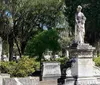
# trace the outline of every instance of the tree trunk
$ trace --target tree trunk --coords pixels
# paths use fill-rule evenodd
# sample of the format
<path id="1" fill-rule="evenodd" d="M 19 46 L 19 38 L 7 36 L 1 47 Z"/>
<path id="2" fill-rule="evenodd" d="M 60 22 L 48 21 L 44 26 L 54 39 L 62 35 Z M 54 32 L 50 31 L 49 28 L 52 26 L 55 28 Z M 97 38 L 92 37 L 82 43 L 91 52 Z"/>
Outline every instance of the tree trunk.
<path id="1" fill-rule="evenodd" d="M 24 51 L 26 46 L 26 42 L 25 41 L 23 42 L 22 40 L 21 45 L 21 54 L 24 54 Z"/>
<path id="2" fill-rule="evenodd" d="M 13 33 L 9 34 L 8 42 L 9 44 L 9 61 L 13 60 L 13 44 L 14 46 L 13 41 Z"/>
<path id="3" fill-rule="evenodd" d="M 40 73 L 41 71 L 40 76 L 40 81 L 42 81 L 42 66 L 43 68 L 42 63 L 42 54 L 39 54 L 40 66 Z"/>
<path id="4" fill-rule="evenodd" d="M 19 54 L 20 58 L 21 58 L 21 51 L 19 46 L 18 43 L 17 39 L 14 37 L 15 41 Z"/>

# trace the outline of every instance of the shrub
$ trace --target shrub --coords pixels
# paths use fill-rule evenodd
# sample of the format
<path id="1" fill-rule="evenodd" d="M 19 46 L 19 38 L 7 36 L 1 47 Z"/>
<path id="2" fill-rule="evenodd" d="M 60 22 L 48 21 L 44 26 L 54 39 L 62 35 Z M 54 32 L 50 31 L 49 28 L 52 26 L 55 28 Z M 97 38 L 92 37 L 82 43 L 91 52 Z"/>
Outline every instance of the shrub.
<path id="1" fill-rule="evenodd" d="M 39 69 L 39 65 L 40 67 L 39 62 L 36 62 L 35 59 L 26 57 L 22 57 L 18 62 L 19 63 L 13 62 L 15 61 L 7 62 L 1 62 L 1 64 L 0 69 L 2 73 L 8 73 L 13 77 L 24 77 L 29 75 L 33 73 L 34 71 L 35 73 L 35 70 Z"/>
<path id="2" fill-rule="evenodd" d="M 61 63 L 61 64 L 65 64 L 68 60 L 68 58 L 66 57 L 60 57 L 62 58 L 58 58 L 55 60 Z"/>
<path id="3" fill-rule="evenodd" d="M 95 65 L 100 67 L 100 57 L 95 57 L 94 59 Z"/>
<path id="4" fill-rule="evenodd" d="M 0 64 L 0 71 L 3 73 L 7 73 L 9 70 L 9 62 L 0 62 L 1 66 Z"/>
<path id="5" fill-rule="evenodd" d="M 47 60 L 42 60 L 42 62 L 46 61 L 50 62 L 54 61 L 59 62 L 62 64 L 65 64 L 69 59 L 66 57 L 61 57 L 59 58 Z"/>

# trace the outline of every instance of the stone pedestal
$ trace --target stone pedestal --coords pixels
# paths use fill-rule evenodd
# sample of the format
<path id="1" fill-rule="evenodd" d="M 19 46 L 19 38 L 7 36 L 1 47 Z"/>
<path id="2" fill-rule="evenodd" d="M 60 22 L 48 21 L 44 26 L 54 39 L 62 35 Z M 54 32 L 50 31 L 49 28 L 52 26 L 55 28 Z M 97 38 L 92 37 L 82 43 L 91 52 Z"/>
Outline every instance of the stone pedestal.
<path id="1" fill-rule="evenodd" d="M 72 56 L 75 60 L 75 61 L 72 65 L 71 72 L 72 70 L 72 74 L 73 76 L 82 77 L 93 77 L 93 69 L 94 63 L 92 59 L 93 59 L 93 50 L 96 49 L 88 44 L 82 44 L 84 45 L 80 44 L 82 45 L 77 45 L 77 47 L 75 48 L 72 47 L 70 50 L 71 57 Z"/>
<path id="2" fill-rule="evenodd" d="M 93 52 L 95 48 L 88 44 L 81 44 L 77 45 L 73 45 L 71 46 L 69 52 L 70 50 L 70 58 L 71 56 L 74 62 L 73 61 L 72 66 L 70 70 L 71 70 L 71 76 L 69 76 L 75 79 L 74 83 L 71 84 L 74 85 L 99 85 L 97 81 L 97 79 L 98 78 L 94 77 L 94 67 L 93 66 L 95 65 L 93 61 Z M 66 84 L 64 85 L 71 85 L 66 82 Z M 69 79 L 71 78 L 66 78 L 66 80 Z"/>
<path id="3" fill-rule="evenodd" d="M 42 69 L 43 69 L 42 74 L 42 78 L 43 82 L 45 80 L 53 80 L 57 81 L 58 77 L 59 79 L 61 75 L 60 64 L 59 62 L 43 62 L 43 66 Z"/>

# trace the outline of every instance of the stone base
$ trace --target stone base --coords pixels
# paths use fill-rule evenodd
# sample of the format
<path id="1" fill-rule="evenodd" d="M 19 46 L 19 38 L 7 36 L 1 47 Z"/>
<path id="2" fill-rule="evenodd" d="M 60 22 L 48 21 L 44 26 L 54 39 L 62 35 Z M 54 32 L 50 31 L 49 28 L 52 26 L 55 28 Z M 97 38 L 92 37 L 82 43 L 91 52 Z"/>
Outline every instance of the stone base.
<path id="1" fill-rule="evenodd" d="M 97 80 L 96 78 L 78 78 L 76 84 L 77 85 L 100 85 Z"/>
<path id="2" fill-rule="evenodd" d="M 65 81 L 65 84 L 63 85 L 75 85 L 76 82 L 76 85 L 100 85 L 100 68 L 96 66 L 93 66 L 93 77 L 88 76 L 84 77 L 80 77 L 76 79 L 72 77 L 74 76 L 70 75 L 73 74 L 71 72 L 71 68 L 68 68 L 66 71 L 67 76 L 66 74 L 67 79 L 66 77 Z M 84 75 L 84 72 L 83 73 Z"/>
<path id="3" fill-rule="evenodd" d="M 69 50 L 70 54 L 70 55 L 74 61 L 73 63 L 72 61 L 72 65 L 71 68 L 66 71 L 67 76 L 66 74 L 67 79 L 66 77 L 65 81 L 65 85 L 100 85 L 99 81 L 98 83 L 99 79 L 98 77 L 97 79 L 97 76 L 100 77 L 100 69 L 97 67 L 95 67 L 95 63 L 93 61 L 93 52 L 95 49 L 95 47 L 93 47 L 90 45 L 86 43 L 82 43 L 84 44 L 72 44 L 72 45 Z M 74 80 L 71 80 L 70 77 L 74 78 Z M 70 79 L 70 84 L 68 80 Z"/>
<path id="4" fill-rule="evenodd" d="M 66 78 L 65 80 L 65 84 L 63 85 L 100 85 L 100 84 L 95 77 L 90 77 L 92 78 L 76 78 L 78 79 L 72 78 Z"/>
<path id="5" fill-rule="evenodd" d="M 100 85 L 100 68 L 96 66 L 93 66 L 94 70 L 94 74 L 93 72 L 95 78 L 96 78 L 99 83 L 99 85 Z"/>
<path id="6" fill-rule="evenodd" d="M 75 85 L 75 79 L 71 77 L 67 78 L 66 77 L 64 85 Z"/>
<path id="7" fill-rule="evenodd" d="M 52 80 L 50 81 L 40 81 L 40 85 L 58 85 L 56 80 Z"/>
<path id="8" fill-rule="evenodd" d="M 58 76 L 59 77 L 55 76 L 57 77 L 42 77 L 42 81 L 49 81 L 47 80 L 52 81 L 54 80 L 57 81 L 57 79 L 61 78 Z"/>

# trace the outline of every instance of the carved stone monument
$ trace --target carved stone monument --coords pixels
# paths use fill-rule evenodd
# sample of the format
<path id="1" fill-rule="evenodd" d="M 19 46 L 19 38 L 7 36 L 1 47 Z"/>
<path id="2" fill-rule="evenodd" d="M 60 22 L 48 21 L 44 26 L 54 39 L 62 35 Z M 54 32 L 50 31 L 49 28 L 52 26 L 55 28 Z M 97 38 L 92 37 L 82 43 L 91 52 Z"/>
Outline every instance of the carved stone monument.
<path id="1" fill-rule="evenodd" d="M 3 79 L 3 85 L 40 85 L 39 78 L 37 77 L 25 77 L 23 78 L 7 78 Z"/>
<path id="2" fill-rule="evenodd" d="M 43 82 L 45 80 L 58 80 L 56 79 L 60 78 L 61 75 L 60 64 L 59 62 L 43 62 L 43 66 L 42 69 L 43 67 L 42 78 Z"/>
<path id="3" fill-rule="evenodd" d="M 75 16 L 76 23 L 75 24 L 75 43 L 72 44 L 69 49 L 70 55 L 70 57 L 74 59 L 74 62 L 72 62 L 72 67 L 68 69 L 70 69 L 71 70 L 67 70 L 66 73 L 65 85 L 100 85 L 100 81 L 98 81 L 100 77 L 100 74 L 97 74 L 98 73 L 100 73 L 100 69 L 94 68 L 95 67 L 95 63 L 93 61 L 93 52 L 95 48 L 90 45 L 86 43 L 84 43 L 85 27 L 85 21 L 86 19 L 84 15 L 81 11 L 82 7 L 80 6 L 78 6 L 76 15 Z M 98 75 L 99 78 L 95 77 Z M 97 73 L 95 72 L 97 71 Z"/>

